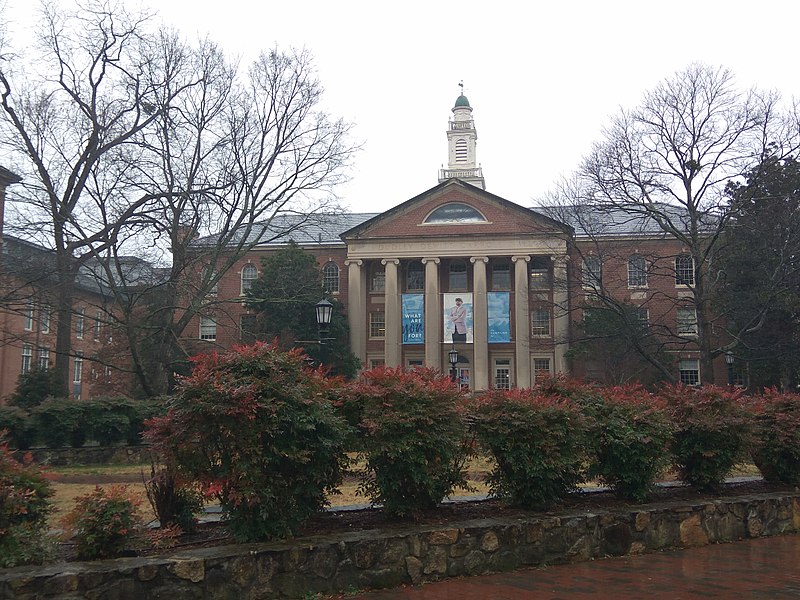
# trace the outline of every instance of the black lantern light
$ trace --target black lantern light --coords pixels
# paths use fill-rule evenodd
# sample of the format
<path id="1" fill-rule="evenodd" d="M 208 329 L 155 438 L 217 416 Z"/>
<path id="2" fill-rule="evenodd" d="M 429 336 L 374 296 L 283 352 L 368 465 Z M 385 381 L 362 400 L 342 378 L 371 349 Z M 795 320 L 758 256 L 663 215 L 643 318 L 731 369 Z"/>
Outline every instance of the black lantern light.
<path id="1" fill-rule="evenodd" d="M 456 366 L 459 360 L 459 356 L 457 351 L 454 346 L 448 353 L 448 359 L 450 363 L 451 367 L 451 379 L 454 383 L 457 379 L 457 373 Z"/>
<path id="2" fill-rule="evenodd" d="M 316 319 L 321 340 L 329 332 L 332 315 L 333 305 L 328 300 L 323 298 L 315 305 Z"/>

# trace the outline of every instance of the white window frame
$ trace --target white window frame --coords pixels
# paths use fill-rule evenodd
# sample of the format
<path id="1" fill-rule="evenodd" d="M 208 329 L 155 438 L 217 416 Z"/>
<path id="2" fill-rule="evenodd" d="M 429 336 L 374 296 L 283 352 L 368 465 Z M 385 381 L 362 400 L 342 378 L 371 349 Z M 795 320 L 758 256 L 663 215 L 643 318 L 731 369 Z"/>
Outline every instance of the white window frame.
<path id="1" fill-rule="evenodd" d="M 549 377 L 553 375 L 553 366 L 554 368 L 553 357 L 550 355 L 543 355 L 539 356 L 531 356 L 531 376 L 535 385 L 537 378 L 537 374 L 546 371 Z M 547 369 L 537 369 L 537 361 L 547 361 Z"/>
<path id="2" fill-rule="evenodd" d="M 33 362 L 33 346 L 29 344 L 24 344 L 21 351 L 21 366 L 20 371 L 22 374 L 26 374 L 30 372 L 32 368 Z"/>
<path id="3" fill-rule="evenodd" d="M 95 341 L 99 341 L 101 336 L 102 316 L 102 310 L 97 310 L 95 314 L 95 318 L 93 328 L 93 337 Z"/>
<path id="4" fill-rule="evenodd" d="M 29 299 L 26 308 L 24 315 L 24 330 L 29 331 L 33 331 L 34 321 L 34 312 L 35 308 L 33 299 Z"/>
<path id="5" fill-rule="evenodd" d="M 639 254 L 635 254 L 628 257 L 627 268 L 628 288 L 633 289 L 642 289 L 648 287 L 648 279 L 647 262 L 645 258 Z"/>
<path id="6" fill-rule="evenodd" d="M 701 384 L 699 359 L 684 359 L 679 361 L 678 367 L 679 373 L 679 381 L 683 384 L 696 386 Z"/>
<path id="7" fill-rule="evenodd" d="M 538 308 L 531 311 L 531 336 L 538 338 L 547 338 L 551 337 L 551 311 L 548 309 Z"/>
<path id="8" fill-rule="evenodd" d="M 511 358 L 507 357 L 495 358 L 493 364 L 493 388 L 509 390 L 513 387 L 513 362 Z"/>
<path id="9" fill-rule="evenodd" d="M 74 356 L 73 367 L 73 384 L 80 384 L 82 380 L 83 368 L 83 355 L 79 352 Z"/>
<path id="10" fill-rule="evenodd" d="M 40 331 L 42 334 L 46 334 L 50 333 L 51 319 L 51 310 L 52 310 L 50 305 L 44 305 L 40 310 Z"/>
<path id="11" fill-rule="evenodd" d="M 240 276 L 240 293 L 243 297 L 252 286 L 254 281 L 258 279 L 259 275 L 257 267 L 251 263 L 247 263 L 242 268 Z"/>
<path id="12" fill-rule="evenodd" d="M 49 355 L 50 351 L 48 347 L 41 347 L 38 349 L 37 364 L 37 369 L 41 371 L 45 371 L 49 370 L 50 363 L 49 362 Z"/>
<path id="13" fill-rule="evenodd" d="M 386 319 L 385 311 L 370 311 L 369 336 L 372 339 L 385 339 Z M 378 317 L 380 315 L 380 320 Z"/>
<path id="14" fill-rule="evenodd" d="M 678 307 L 676 311 L 676 329 L 679 336 L 686 337 L 696 337 L 698 333 L 697 315 L 695 307 Z"/>
<path id="15" fill-rule="evenodd" d="M 372 293 L 385 293 L 385 268 L 381 265 L 376 263 L 372 265 L 370 272 L 369 285 L 369 291 Z"/>
<path id="16" fill-rule="evenodd" d="M 340 290 L 340 270 L 338 264 L 333 261 L 329 261 L 322 267 L 323 287 L 327 293 L 338 294 Z"/>
<path id="17" fill-rule="evenodd" d="M 687 287 L 695 285 L 696 267 L 694 263 L 694 257 L 686 254 L 682 254 L 675 257 L 675 283 L 676 287 Z M 686 264 L 688 260 L 688 265 Z"/>
<path id="18" fill-rule="evenodd" d="M 84 338 L 85 328 L 85 308 L 82 308 L 77 311 L 76 316 L 75 325 L 76 339 L 82 340 Z"/>
<path id="19" fill-rule="evenodd" d="M 581 278 L 582 288 L 591 290 L 600 288 L 602 285 L 602 260 L 600 256 L 593 255 L 585 256 L 582 262 Z"/>
<path id="20" fill-rule="evenodd" d="M 216 341 L 217 337 L 217 322 L 213 317 L 205 316 L 200 316 L 199 333 L 199 339 L 205 341 Z"/>

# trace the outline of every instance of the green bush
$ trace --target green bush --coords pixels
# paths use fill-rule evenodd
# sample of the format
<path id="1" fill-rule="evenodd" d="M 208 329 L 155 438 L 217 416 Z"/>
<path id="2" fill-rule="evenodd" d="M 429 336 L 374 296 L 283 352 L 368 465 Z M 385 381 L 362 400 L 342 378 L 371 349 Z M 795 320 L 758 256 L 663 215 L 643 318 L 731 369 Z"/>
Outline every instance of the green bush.
<path id="1" fill-rule="evenodd" d="M 515 390 L 487 392 L 475 400 L 472 417 L 479 442 L 493 456 L 495 464 L 489 478 L 491 495 L 507 500 L 512 506 L 547 510 L 579 485 L 584 479 L 583 467 L 587 459 L 587 425 L 577 405 L 569 399 L 544 394 L 537 390 L 519 389 Z"/>
<path id="2" fill-rule="evenodd" d="M 97 486 L 93 492 L 77 498 L 75 507 L 63 520 L 65 529 L 75 542 L 79 559 L 111 558 L 119 555 L 134 538 L 139 521 L 138 508 L 138 501 L 131 497 L 125 485 L 102 488 Z"/>
<path id="3" fill-rule="evenodd" d="M 668 450 L 671 434 L 670 423 L 662 404 L 639 385 L 604 389 L 601 396 L 582 404 L 584 413 L 588 417 L 591 454 L 588 474 L 590 478 L 598 478 L 625 499 L 643 502 L 651 491 L 658 476 L 670 463 Z"/>
<path id="4" fill-rule="evenodd" d="M 0 437 L 0 569 L 30 563 L 40 564 L 49 557 L 52 550 L 47 538 L 47 516 L 51 508 L 48 499 L 53 493 L 50 485 L 42 471 L 31 464 L 28 456 L 21 464 L 13 455 L 4 440 Z"/>
<path id="5" fill-rule="evenodd" d="M 125 434 L 125 440 L 128 445 L 138 445 L 142 443 L 143 439 L 142 435 L 146 428 L 145 424 L 147 420 L 158 416 L 162 416 L 166 413 L 167 397 L 157 397 L 156 398 L 138 399 L 123 399 L 119 400 L 125 405 L 123 409 L 128 418 L 129 425 Z"/>
<path id="6" fill-rule="evenodd" d="M 382 504 L 384 512 L 393 516 L 403 517 L 437 505 L 457 487 L 467 487 L 464 471 L 467 455 L 466 430 L 461 405 L 462 394 L 449 379 L 432 370 L 419 369 L 407 372 L 400 369 L 378 368 L 364 373 L 346 389 L 347 403 L 360 431 L 361 453 L 366 465 L 360 490 L 374 504 Z"/>
<path id="7" fill-rule="evenodd" d="M 710 386 L 698 388 L 678 385 L 663 387 L 658 394 L 666 403 L 673 427 L 671 450 L 675 468 L 683 481 L 699 489 L 714 491 L 718 487 L 736 464 L 746 458 L 746 451 L 749 444 L 750 428 L 747 414 L 740 401 L 741 392 Z"/>
<path id="8" fill-rule="evenodd" d="M 33 420 L 28 412 L 21 408 L 14 406 L 0 406 L 0 431 L 6 431 L 8 440 L 13 447 L 24 451 L 32 446 L 36 439 L 36 433 Z"/>
<path id="9" fill-rule="evenodd" d="M 34 421 L 39 441 L 52 449 L 68 445 L 75 447 L 81 447 L 86 441 L 88 436 L 86 403 L 82 400 L 59 398 L 49 398 L 30 411 Z"/>
<path id="10" fill-rule="evenodd" d="M 83 402 L 83 409 L 85 417 L 85 437 L 96 442 L 102 446 L 110 446 L 125 441 L 128 436 L 131 423 L 129 415 L 131 411 L 128 400 L 124 398 L 94 398 Z"/>
<path id="11" fill-rule="evenodd" d="M 800 395 L 784 393 L 780 393 L 773 389 L 765 391 L 764 395 L 748 404 L 748 408 L 754 419 L 754 438 L 751 453 L 753 461 L 766 480 L 800 485 Z"/>
<path id="12" fill-rule="evenodd" d="M 252 541 L 292 534 L 300 524 L 326 504 L 326 492 L 335 492 L 347 461 L 343 446 L 345 423 L 335 415 L 327 398 L 329 382 L 320 371 L 311 371 L 300 351 L 281 352 L 273 345 L 258 343 L 251 346 L 240 347 L 221 355 L 215 353 L 196 357 L 192 375 L 185 379 L 166 417 L 151 419 L 147 436 L 170 464 L 175 464 L 187 478 L 199 482 L 207 494 L 213 494 L 219 499 L 231 530 L 239 540 Z"/>
<path id="13" fill-rule="evenodd" d="M 15 391 L 8 399 L 8 404 L 22 408 L 26 410 L 30 410 L 39 405 L 49 397 L 53 396 L 54 392 L 58 387 L 54 379 L 54 373 L 50 370 L 43 370 L 34 368 L 26 373 L 20 374 Z"/>

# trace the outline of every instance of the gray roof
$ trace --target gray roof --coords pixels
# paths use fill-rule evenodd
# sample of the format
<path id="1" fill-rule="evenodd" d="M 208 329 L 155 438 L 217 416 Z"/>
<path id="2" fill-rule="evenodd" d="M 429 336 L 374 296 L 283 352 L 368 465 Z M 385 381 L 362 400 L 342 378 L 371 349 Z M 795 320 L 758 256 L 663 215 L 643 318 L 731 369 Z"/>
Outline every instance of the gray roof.
<path id="1" fill-rule="evenodd" d="M 643 212 L 643 208 L 638 206 L 627 209 L 611 206 L 539 206 L 532 209 L 574 227 L 576 238 L 595 237 L 662 236 L 666 233 L 654 215 L 659 214 L 679 228 L 688 229 L 687 211 L 684 207 L 665 204 L 652 205 L 652 214 Z"/>
<path id="2" fill-rule="evenodd" d="M 330 214 L 317 213 L 308 215 L 291 214 L 277 215 L 267 222 L 254 224 L 246 239 L 234 239 L 230 243 L 238 243 L 243 241 L 245 245 L 283 245 L 292 241 L 300 245 L 339 245 L 343 244 L 340 234 L 376 216 L 381 213 L 352 213 Z M 194 245 L 200 246 L 214 244 L 218 238 L 217 234 L 196 239 Z"/>

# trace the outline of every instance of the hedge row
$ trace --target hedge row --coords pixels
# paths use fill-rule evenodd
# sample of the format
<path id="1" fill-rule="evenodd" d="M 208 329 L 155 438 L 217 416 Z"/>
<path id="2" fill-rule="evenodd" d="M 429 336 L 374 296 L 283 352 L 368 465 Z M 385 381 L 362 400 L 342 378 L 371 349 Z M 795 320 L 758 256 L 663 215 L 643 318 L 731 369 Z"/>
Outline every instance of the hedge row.
<path id="1" fill-rule="evenodd" d="M 134 400 L 126 398 L 98 398 L 87 400 L 51 398 L 28 410 L 15 406 L 0 406 L 0 430 L 7 430 L 10 445 L 19 449 L 26 449 L 36 446 L 42 446 L 54 448 L 67 446 L 80 447 L 91 441 L 105 446 L 123 443 L 134 445 L 141 443 L 145 420 L 165 412 L 165 399 Z"/>
<path id="2" fill-rule="evenodd" d="M 737 463 L 753 455 L 765 478 L 800 484 L 800 396 L 771 392 L 759 398 L 744 397 L 736 391 L 720 388 L 666 387 L 654 395 L 640 387 L 600 388 L 557 379 L 530 390 L 495 391 L 468 398 L 438 372 L 422 369 L 409 372 L 385 368 L 368 371 L 355 383 L 326 378 L 321 371 L 310 371 L 300 353 L 287 354 L 270 345 L 258 344 L 227 353 L 198 357 L 192 377 L 186 379 L 167 416 L 153 420 L 148 436 L 184 481 L 219 499 L 236 535 L 244 541 L 290 535 L 310 515 L 324 505 L 326 494 L 336 489 L 349 465 L 346 450 L 357 449 L 362 462 L 360 493 L 392 515 L 403 517 L 434 506 L 456 488 L 466 486 L 464 469 L 470 453 L 490 453 L 495 465 L 489 480 L 491 494 L 519 507 L 548 508 L 585 481 L 599 479 L 625 498 L 644 501 L 659 475 L 670 465 L 683 481 L 700 488 L 715 488 Z"/>

